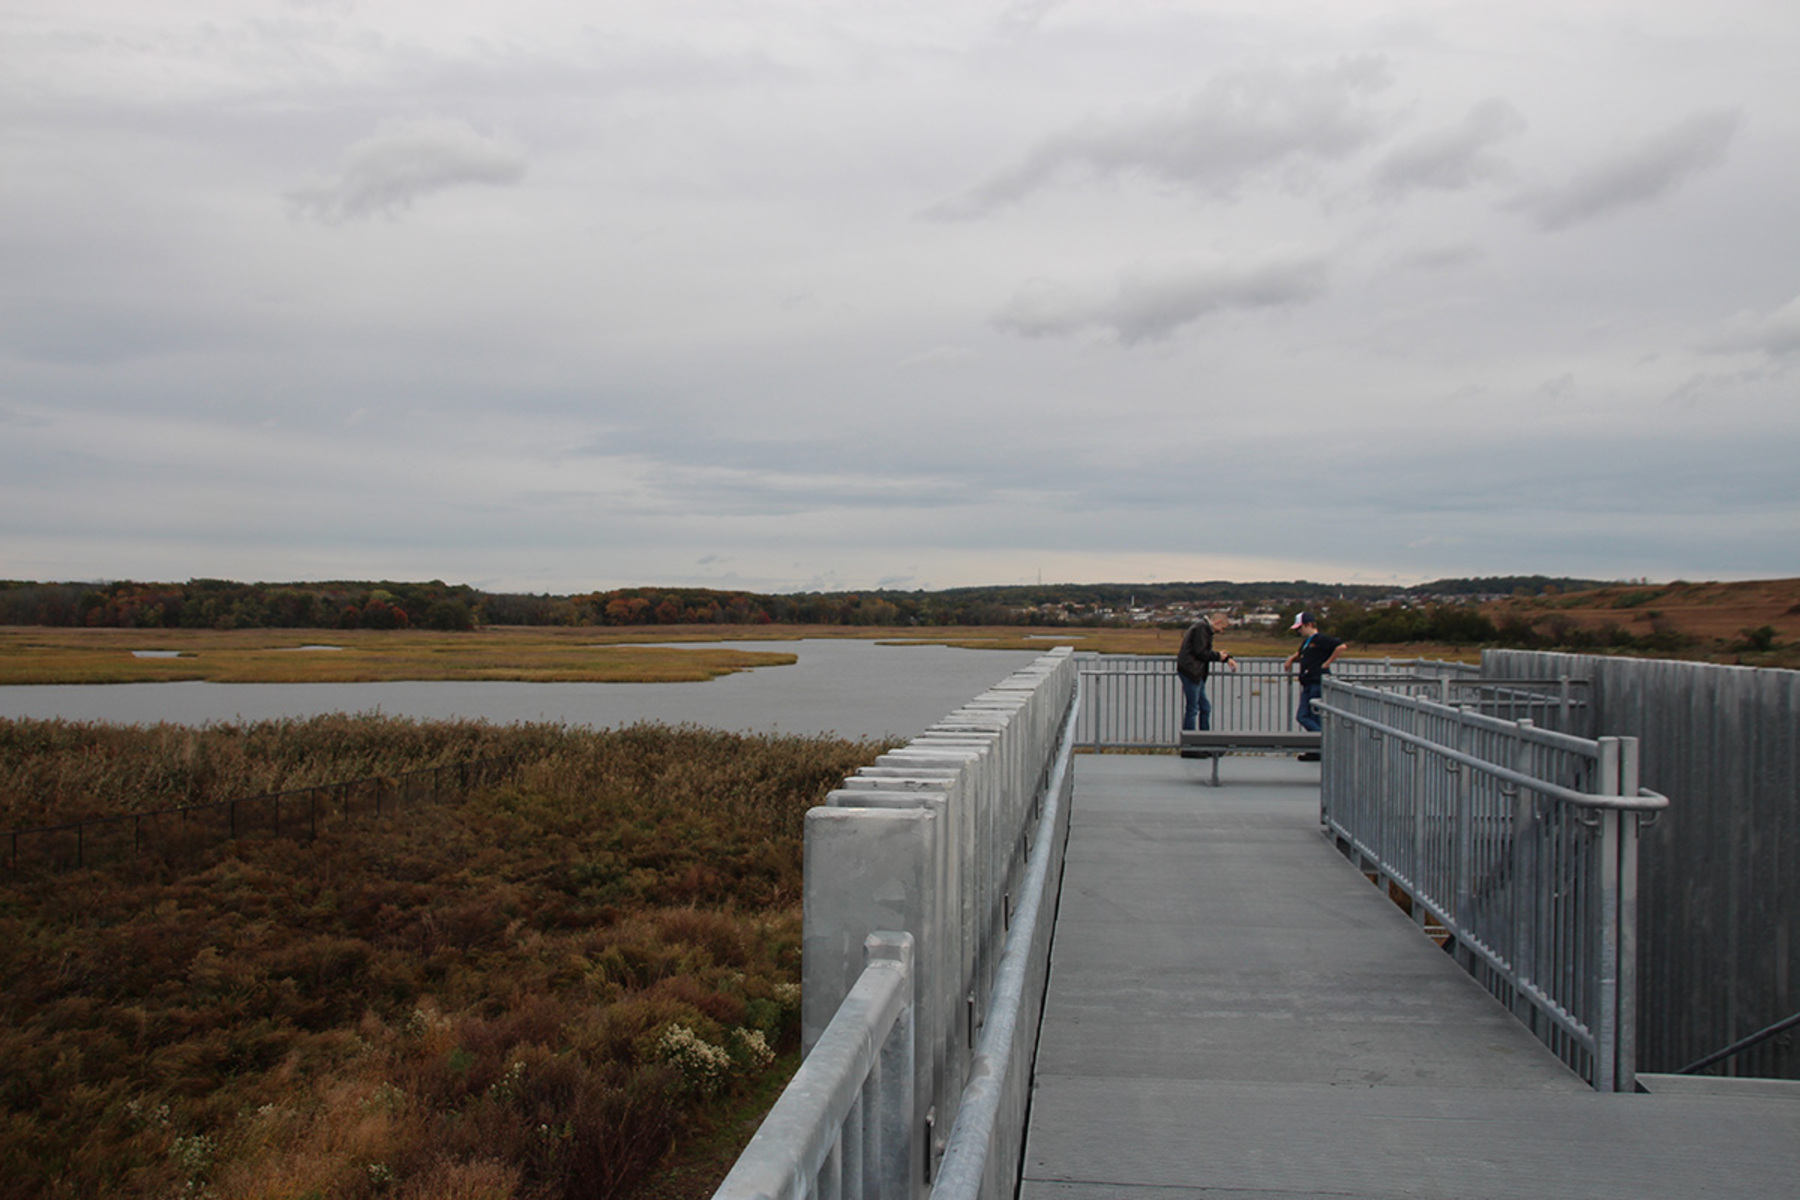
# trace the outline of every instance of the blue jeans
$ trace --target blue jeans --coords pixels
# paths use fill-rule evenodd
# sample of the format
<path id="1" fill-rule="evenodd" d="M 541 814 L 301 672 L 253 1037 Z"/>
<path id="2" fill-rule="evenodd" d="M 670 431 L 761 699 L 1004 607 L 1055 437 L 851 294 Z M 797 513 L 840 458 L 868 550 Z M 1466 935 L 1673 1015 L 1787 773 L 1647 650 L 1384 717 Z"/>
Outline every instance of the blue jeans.
<path id="1" fill-rule="evenodd" d="M 1184 702 L 1182 730 L 1210 730 L 1211 703 L 1205 692 L 1204 681 L 1193 681 L 1180 676 Z"/>
<path id="2" fill-rule="evenodd" d="M 1322 732 L 1322 722 L 1313 709 L 1313 702 L 1322 697 L 1322 682 L 1302 684 L 1296 720 L 1303 729 L 1313 732 Z"/>

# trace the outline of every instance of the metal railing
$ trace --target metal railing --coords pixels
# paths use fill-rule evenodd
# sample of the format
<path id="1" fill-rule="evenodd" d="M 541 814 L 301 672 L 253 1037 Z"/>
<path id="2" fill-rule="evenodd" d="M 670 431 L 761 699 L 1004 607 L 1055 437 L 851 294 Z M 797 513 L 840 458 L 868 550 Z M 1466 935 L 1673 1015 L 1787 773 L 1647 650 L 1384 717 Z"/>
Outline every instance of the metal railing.
<path id="1" fill-rule="evenodd" d="M 914 1185 L 910 1127 L 914 1108 L 913 940 L 909 934 L 873 934 L 865 941 L 865 967 L 818 1040 L 717 1191 L 718 1196 L 765 1198 L 902 1196 Z"/>
<path id="2" fill-rule="evenodd" d="M 852 775 L 806 818 L 801 1069 L 718 1190 L 717 1200 L 787 1197 L 935 1197 L 939 1200 L 1010 1199 L 1019 1176 L 1031 1071 L 1067 830 L 1074 724 L 1080 707 L 1073 659 L 1066 647 L 1048 655 L 957 710 L 917 738 Z M 904 958 L 904 984 L 895 984 L 893 962 Z M 900 944 L 905 955 L 878 950 Z"/>
<path id="3" fill-rule="evenodd" d="M 1600 1091 L 1632 1091 L 1635 1079 L 1637 846 L 1640 821 L 1667 806 L 1667 798 L 1639 786 L 1636 738 L 1585 739 L 1412 695 L 1382 682 L 1367 685 L 1328 679 L 1320 709 L 1326 714 L 1321 797 L 1322 821 L 1342 849 L 1378 880 L 1405 895 L 1418 922 L 1437 925 L 1461 963 L 1563 1060 Z"/>
<path id="4" fill-rule="evenodd" d="M 315 840 L 323 823 L 360 817 L 390 815 L 406 805 L 434 801 L 447 794 L 457 794 L 504 779 L 517 765 L 514 755 L 416 769 L 389 776 L 374 776 L 200 804 L 112 815 L 0 833 L 7 869 L 14 873 L 34 868 L 46 871 L 82 869 L 150 854 L 166 857 L 202 851 L 230 841 L 249 838 Z"/>
<path id="5" fill-rule="evenodd" d="M 1173 655 L 1078 655 L 1082 689 L 1082 718 L 1077 734 L 1078 745 L 1091 749 L 1164 749 L 1178 747 L 1183 703 Z M 1292 729 L 1299 698 L 1298 681 L 1276 656 L 1239 658 L 1237 671 L 1215 664 L 1207 684 L 1214 729 L 1234 732 L 1277 731 Z M 1479 669 L 1472 665 L 1432 660 L 1341 658 L 1331 669 L 1336 677 L 1354 679 L 1377 676 L 1389 679 L 1409 679 L 1422 689 L 1474 684 Z"/>
<path id="6" fill-rule="evenodd" d="M 1376 684 L 1386 691 L 1437 701 L 1444 706 L 1468 710 L 1507 721 L 1528 720 L 1538 727 L 1583 737 L 1592 737 L 1592 708 L 1589 682 L 1564 675 L 1553 679 L 1497 679 L 1445 676 L 1426 678 L 1368 673 L 1360 677 L 1350 676 L 1351 682 Z"/>

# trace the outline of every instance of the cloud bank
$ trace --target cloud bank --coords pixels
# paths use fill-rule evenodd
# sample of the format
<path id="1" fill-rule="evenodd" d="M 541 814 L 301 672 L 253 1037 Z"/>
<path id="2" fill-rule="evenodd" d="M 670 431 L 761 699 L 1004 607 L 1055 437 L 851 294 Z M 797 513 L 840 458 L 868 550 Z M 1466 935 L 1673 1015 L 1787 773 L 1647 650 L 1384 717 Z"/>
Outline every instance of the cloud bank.
<path id="1" fill-rule="evenodd" d="M 1601 156 L 1597 162 L 1562 183 L 1525 193 L 1512 205 L 1546 231 L 1558 231 L 1626 209 L 1651 204 L 1720 163 L 1743 125 L 1743 115 L 1735 111 L 1699 113 L 1617 152 Z"/>
<path id="2" fill-rule="evenodd" d="M 1376 189 L 1393 196 L 1421 189 L 1461 191 L 1504 176 L 1509 172 L 1506 162 L 1493 151 L 1497 145 L 1522 133 L 1528 127 L 1525 118 L 1511 104 L 1493 97 L 1473 105 L 1460 121 L 1417 137 L 1386 155 L 1373 169 Z"/>
<path id="3" fill-rule="evenodd" d="M 1165 340 L 1184 327 L 1207 316 L 1235 309 L 1273 308 L 1307 303 L 1325 292 L 1328 265 L 1321 258 L 1298 258 L 1261 263 L 1246 267 L 1212 264 L 1172 270 L 1135 272 L 1122 278 L 1109 295 L 1086 295 L 1080 290 L 1039 281 L 1023 290 L 993 320 L 999 329 L 1029 337 L 1071 335 L 1091 328 L 1103 330 L 1127 345 Z"/>
<path id="4" fill-rule="evenodd" d="M 1391 82 L 1385 59 L 1363 56 L 1309 68 L 1269 67 L 1221 73 L 1183 102 L 1145 106 L 1094 119 L 1048 138 L 1029 150 L 1019 163 L 992 176 L 959 199 L 938 205 L 932 215 L 948 218 L 973 218 L 1019 203 L 1065 177 L 1088 175 L 1103 179 L 1140 176 L 1157 183 L 1224 198 L 1236 195 L 1253 177 L 1286 168 L 1303 169 L 1312 163 L 1343 158 L 1374 140 L 1384 122 L 1373 101 Z"/>
<path id="5" fill-rule="evenodd" d="M 756 589 L 1240 577 L 1408 581 L 1494 572 L 1703 578 L 1790 575 L 1799 534 L 1800 98 L 1790 9 L 1754 0 L 1375 7 L 1294 0 L 1003 4 L 689 0 L 677 6 L 243 0 L 8 0 L 0 40 L 0 578 L 439 578 L 527 592 L 657 583 Z"/>
<path id="6" fill-rule="evenodd" d="M 526 159 L 523 149 L 502 138 L 483 134 L 466 122 L 442 117 L 392 119 L 382 123 L 375 133 L 346 147 L 337 173 L 327 184 L 297 189 L 289 194 L 295 209 L 304 216 L 330 223 L 399 214 L 427 195 L 466 185 L 507 186 L 517 184 L 525 175 Z"/>

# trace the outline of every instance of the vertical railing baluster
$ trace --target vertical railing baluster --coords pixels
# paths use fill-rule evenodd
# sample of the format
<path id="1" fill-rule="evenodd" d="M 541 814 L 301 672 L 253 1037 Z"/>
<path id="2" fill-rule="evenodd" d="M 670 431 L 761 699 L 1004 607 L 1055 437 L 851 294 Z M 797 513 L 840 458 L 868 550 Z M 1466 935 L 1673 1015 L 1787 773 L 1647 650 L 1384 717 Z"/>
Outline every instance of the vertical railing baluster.
<path id="1" fill-rule="evenodd" d="M 1617 1067 L 1618 1091 L 1635 1092 L 1638 1031 L 1637 906 L 1639 818 L 1636 813 L 1621 811 L 1618 879 L 1619 1001 Z M 1640 789 L 1639 743 L 1636 737 L 1621 738 L 1620 795 L 1636 798 Z"/>
<path id="2" fill-rule="evenodd" d="M 846 1200 L 861 1200 L 872 1193 L 865 1192 L 864 1131 L 864 1090 L 860 1090 L 852 1102 L 841 1129 L 838 1146 L 840 1195 Z"/>
<path id="3" fill-rule="evenodd" d="M 1515 1015 L 1530 1025 L 1533 1006 L 1523 987 L 1536 982 L 1535 935 L 1537 886 L 1536 877 L 1536 797 L 1528 788 L 1517 787 L 1514 794 L 1512 821 L 1513 968 L 1517 984 L 1513 1004 Z M 1521 734 L 1514 746 L 1514 769 L 1525 775 L 1531 774 L 1532 744 L 1522 733 L 1532 727 L 1528 720 L 1519 723 Z"/>
<path id="4" fill-rule="evenodd" d="M 1472 953 L 1465 943 L 1466 933 L 1473 919 L 1472 906 L 1473 835 L 1472 820 L 1472 771 L 1455 763 L 1455 794 L 1451 802 L 1455 835 L 1454 898 L 1452 902 L 1456 923 L 1465 935 L 1458 938 L 1458 959 L 1467 969 L 1473 966 Z M 1467 754 L 1474 733 L 1465 721 L 1458 719 L 1454 725 L 1456 749 Z"/>

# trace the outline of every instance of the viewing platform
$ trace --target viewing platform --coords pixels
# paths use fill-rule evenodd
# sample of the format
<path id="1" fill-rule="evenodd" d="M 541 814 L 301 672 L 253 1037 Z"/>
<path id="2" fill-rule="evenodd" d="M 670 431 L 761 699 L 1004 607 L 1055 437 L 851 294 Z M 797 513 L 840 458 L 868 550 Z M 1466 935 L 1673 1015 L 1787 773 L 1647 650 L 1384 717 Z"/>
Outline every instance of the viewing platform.
<path id="1" fill-rule="evenodd" d="M 1800 715 L 1800 673 L 1487 651 L 1480 666 L 1422 660 L 1349 662 L 1323 684 L 1317 741 L 1294 734 L 1297 688 L 1278 660 L 1250 661 L 1209 681 L 1215 721 L 1208 733 L 1181 730 L 1172 659 L 1075 656 L 1059 647 L 848 778 L 807 816 L 802 1033 L 806 1059 L 718 1191 L 716 1200 L 1355 1200 L 1375 1197 L 1785 1200 L 1800 1194 L 1800 1074 L 1794 1061 L 1798 814 L 1792 752 Z"/>
<path id="2" fill-rule="evenodd" d="M 1201 781 L 1211 764 L 1165 755 L 1079 755 L 1022 1170 L 1021 1200 L 1285 1200 L 1292 1197 L 1595 1198 L 1789 1197 L 1800 1193 L 1800 1083 L 1642 1075 L 1647 1094 L 1608 1094 L 1588 1086 L 1332 845 L 1320 828 L 1320 766 L 1288 758 L 1239 757 L 1218 788 Z"/>

